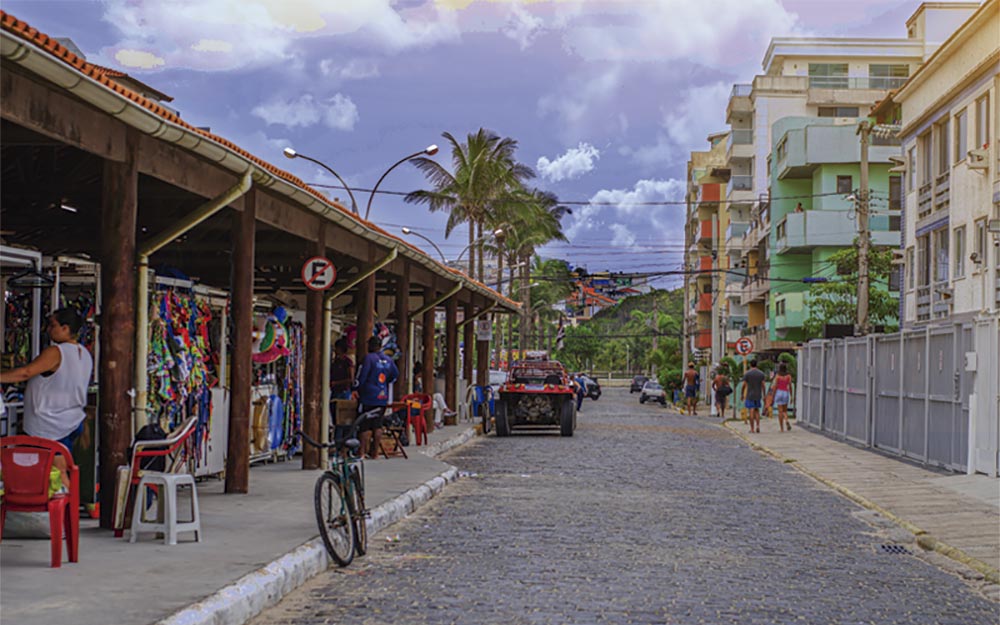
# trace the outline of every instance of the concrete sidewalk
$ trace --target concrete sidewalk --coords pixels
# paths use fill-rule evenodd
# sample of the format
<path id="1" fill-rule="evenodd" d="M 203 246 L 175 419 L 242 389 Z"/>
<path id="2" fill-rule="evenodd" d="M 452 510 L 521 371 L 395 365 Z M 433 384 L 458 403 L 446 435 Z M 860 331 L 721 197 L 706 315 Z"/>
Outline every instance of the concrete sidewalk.
<path id="1" fill-rule="evenodd" d="M 922 547 L 936 550 L 975 569 L 997 584 L 997 571 L 1000 567 L 1000 480 L 983 475 L 966 475 L 925 468 L 910 462 L 835 440 L 796 424 L 790 432 L 780 432 L 776 418 L 761 418 L 760 434 L 749 433 L 749 427 L 741 421 L 727 421 L 724 425 L 746 441 L 778 459 L 790 464 L 858 503 L 881 513 L 916 535 Z M 722 422 L 716 417 L 710 417 L 708 407 L 700 406 L 697 416 Z"/>
<path id="2" fill-rule="evenodd" d="M 146 534 L 136 545 L 113 537 L 111 532 L 99 529 L 95 520 L 81 521 L 80 563 L 63 563 L 62 569 L 49 569 L 49 540 L 4 539 L 0 564 L 0 603 L 4 622 L 26 625 L 48 625 L 61 622 L 83 625 L 170 623 L 225 625 L 245 621 L 327 566 L 326 552 L 318 538 L 313 506 L 313 488 L 318 472 L 301 470 L 301 459 L 251 468 L 249 495 L 224 495 L 221 480 L 199 482 L 198 490 L 204 536 L 201 543 L 193 543 L 186 533 L 178 545 L 170 548 Z M 367 504 L 373 509 L 369 532 L 373 533 L 402 518 L 458 477 L 457 469 L 430 456 L 469 440 L 476 434 L 469 423 L 434 430 L 428 447 L 407 446 L 408 458 L 381 459 L 365 463 Z"/>

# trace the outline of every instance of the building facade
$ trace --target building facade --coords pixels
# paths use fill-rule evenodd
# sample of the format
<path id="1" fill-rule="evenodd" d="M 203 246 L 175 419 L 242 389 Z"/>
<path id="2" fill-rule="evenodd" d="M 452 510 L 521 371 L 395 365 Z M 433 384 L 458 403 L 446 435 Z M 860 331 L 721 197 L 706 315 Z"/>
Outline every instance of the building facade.
<path id="1" fill-rule="evenodd" d="M 1000 2 L 987 0 L 949 35 L 911 78 L 880 109 L 898 105 L 901 117 L 901 137 L 906 171 L 903 249 L 904 266 L 901 316 L 904 327 L 942 321 L 964 321 L 1000 308 L 1000 288 L 997 267 L 1000 257 L 998 245 L 1000 208 L 1000 156 L 995 137 L 999 123 L 997 101 L 1000 91 Z M 923 5 L 907 24 L 916 36 L 931 30 L 928 11 Z"/>

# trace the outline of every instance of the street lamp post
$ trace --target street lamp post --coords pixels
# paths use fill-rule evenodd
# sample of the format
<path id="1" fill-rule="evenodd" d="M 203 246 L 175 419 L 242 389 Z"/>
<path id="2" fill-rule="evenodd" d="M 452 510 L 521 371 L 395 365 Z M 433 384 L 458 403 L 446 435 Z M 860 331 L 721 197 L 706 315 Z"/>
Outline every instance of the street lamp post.
<path id="1" fill-rule="evenodd" d="M 503 236 L 504 232 L 504 228 L 497 228 L 485 236 L 474 241 L 462 249 L 455 261 L 456 262 L 460 261 L 465 252 L 471 248 L 492 238 Z"/>
<path id="2" fill-rule="evenodd" d="M 300 158 L 314 163 L 322 167 L 332 174 L 341 184 L 348 194 L 351 200 L 352 208 L 352 212 L 356 215 L 360 215 L 356 201 L 350 188 L 337 172 L 323 162 L 308 156 L 299 153 L 291 147 L 286 147 L 283 151 L 284 155 L 290 159 Z"/>
<path id="3" fill-rule="evenodd" d="M 447 261 L 442 251 L 434 241 L 424 235 L 414 231 L 408 227 L 402 227 L 401 230 L 404 235 L 411 235 L 416 236 L 424 240 L 434 247 L 434 248 L 440 255 L 443 264 L 447 265 Z"/>
<path id="4" fill-rule="evenodd" d="M 376 192 L 381 183 L 392 170 L 399 165 L 409 160 L 417 157 L 423 155 L 433 156 L 437 153 L 439 148 L 433 144 L 420 151 L 409 155 L 401 159 L 388 168 L 377 181 L 370 194 L 366 209 L 365 220 L 368 220 L 372 203 Z"/>

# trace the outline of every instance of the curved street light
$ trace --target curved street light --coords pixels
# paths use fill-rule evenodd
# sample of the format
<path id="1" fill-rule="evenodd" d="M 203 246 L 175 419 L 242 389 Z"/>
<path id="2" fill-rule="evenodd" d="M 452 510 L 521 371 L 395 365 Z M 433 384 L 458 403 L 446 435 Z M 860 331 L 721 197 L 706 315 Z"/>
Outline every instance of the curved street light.
<path id="1" fill-rule="evenodd" d="M 474 246 L 484 242 L 490 239 L 503 236 L 504 232 L 504 228 L 498 228 L 490 233 L 474 241 L 462 249 L 455 261 L 456 262 L 460 261 L 465 252 Z"/>
<path id="2" fill-rule="evenodd" d="M 433 156 L 437 153 L 439 148 L 433 144 L 420 151 L 409 155 L 399 160 L 386 170 L 379 179 L 371 191 L 369 199 L 366 207 L 365 220 L 368 220 L 373 199 L 378 188 L 386 176 L 397 166 L 413 158 L 423 155 Z"/>
<path id="3" fill-rule="evenodd" d="M 408 227 L 402 227 L 401 230 L 404 235 L 413 235 L 418 237 L 424 240 L 434 247 L 441 257 L 443 263 L 447 266 L 447 261 L 442 251 L 436 243 L 426 236 L 414 231 Z"/>
<path id="4" fill-rule="evenodd" d="M 290 159 L 300 158 L 314 163 L 322 167 L 332 174 L 341 184 L 348 194 L 351 200 L 352 210 L 355 215 L 359 215 L 359 210 L 356 201 L 350 188 L 344 180 L 330 167 L 324 163 L 316 159 L 299 153 L 291 147 L 286 147 L 283 151 L 284 155 Z"/>

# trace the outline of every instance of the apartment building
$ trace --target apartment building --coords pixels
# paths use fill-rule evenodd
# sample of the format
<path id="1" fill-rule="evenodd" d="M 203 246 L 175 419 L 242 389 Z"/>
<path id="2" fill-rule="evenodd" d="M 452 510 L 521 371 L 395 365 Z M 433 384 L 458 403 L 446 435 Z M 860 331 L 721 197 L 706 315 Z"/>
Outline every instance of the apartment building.
<path id="1" fill-rule="evenodd" d="M 860 179 L 860 143 L 856 134 L 858 120 L 846 118 L 789 117 L 778 121 L 771 127 L 776 145 L 768 160 L 772 198 L 768 212 L 773 227 L 768 238 L 770 289 L 768 320 L 769 338 L 772 348 L 811 339 L 802 327 L 809 316 L 809 285 L 802 280 L 811 277 L 839 279 L 829 259 L 835 252 L 853 246 L 858 230 L 855 198 Z M 877 247 L 898 247 L 900 238 L 901 176 L 890 173 L 891 159 L 900 152 L 898 139 L 875 137 L 869 151 L 870 229 L 872 244 Z M 827 336 L 853 332 L 852 320 L 843 319 L 837 327 L 827 327 Z M 879 288 L 898 293 L 897 280 L 892 283 L 874 284 Z"/>
<path id="2" fill-rule="evenodd" d="M 980 8 L 977 2 L 924 3 L 909 21 L 907 38 L 773 38 L 762 61 L 763 72 L 750 83 L 734 85 L 727 105 L 726 118 L 731 130 L 727 160 L 730 177 L 725 199 L 731 223 L 725 242 L 734 265 L 747 270 L 741 287 L 725 293 L 732 312 L 745 315 L 746 326 L 740 333 L 753 338 L 757 351 L 783 350 L 795 345 L 784 341 L 771 328 L 772 308 L 770 265 L 773 255 L 769 245 L 775 224 L 771 214 L 771 178 L 766 162 L 775 145 L 774 126 L 780 120 L 791 117 L 842 118 L 857 119 L 892 90 L 900 87 L 947 37 L 945 33 Z"/>
<path id="3" fill-rule="evenodd" d="M 725 192 L 728 171 L 725 167 L 728 131 L 709 135 L 710 150 L 692 152 L 688 165 L 687 216 L 685 255 L 685 330 L 690 338 L 684 347 L 706 359 L 716 361 L 723 355 L 722 345 L 725 338 L 722 332 L 725 301 L 721 294 L 725 291 L 727 262 L 722 234 L 728 226 L 728 216 L 721 202 Z"/>
<path id="4" fill-rule="evenodd" d="M 879 104 L 876 114 L 898 107 L 902 127 L 900 133 L 905 160 L 904 251 L 903 294 L 900 319 L 905 327 L 939 321 L 963 321 L 1000 308 L 1000 174 L 1000 154 L 995 136 L 1000 124 L 997 101 L 1000 96 L 1000 1 L 987 0 L 946 38 L 929 58 L 893 96 Z M 917 38 L 932 30 L 929 11 L 924 4 L 907 23 L 911 33 Z"/>

